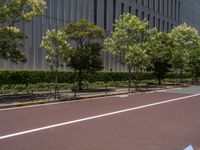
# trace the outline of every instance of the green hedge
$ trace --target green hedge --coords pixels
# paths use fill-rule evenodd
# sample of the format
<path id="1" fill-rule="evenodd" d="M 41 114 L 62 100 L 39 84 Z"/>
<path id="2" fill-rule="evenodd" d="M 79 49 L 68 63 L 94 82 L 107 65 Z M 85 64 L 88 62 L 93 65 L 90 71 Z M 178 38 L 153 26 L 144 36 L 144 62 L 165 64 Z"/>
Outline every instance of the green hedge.
<path id="1" fill-rule="evenodd" d="M 90 74 L 86 76 L 86 80 L 90 82 L 94 82 L 98 81 L 103 82 L 118 81 L 127 81 L 129 77 L 127 72 L 99 72 L 95 74 Z M 154 75 L 151 73 L 139 73 L 141 78 L 144 80 L 150 80 L 154 79 Z M 136 74 L 134 73 L 132 73 L 132 79 L 134 79 Z"/>
<path id="2" fill-rule="evenodd" d="M 48 71 L 0 71 L 0 84 L 29 84 L 46 83 L 50 83 L 54 82 L 54 74 L 52 72 Z M 74 74 L 75 73 L 69 72 L 59 72 L 59 78 L 58 82 L 61 83 L 71 83 L 73 82 Z"/>
<path id="3" fill-rule="evenodd" d="M 54 82 L 54 76 L 52 72 L 48 71 L 0 71 L 0 83 L 1 85 L 6 84 L 29 84 L 46 83 L 50 83 Z M 128 80 L 128 73 L 124 72 L 120 73 L 114 72 L 97 72 L 99 73 L 91 74 L 87 74 L 86 76 L 86 80 L 89 82 L 100 82 L 119 81 L 124 81 Z M 61 83 L 73 83 L 76 76 L 77 75 L 73 72 L 59 72 L 59 78 L 58 82 Z M 154 79 L 154 77 L 152 73 L 140 73 L 140 77 L 144 80 L 150 80 Z M 176 76 L 177 75 L 171 73 L 167 75 L 166 78 L 175 78 Z M 134 72 L 133 74 L 132 72 L 132 78 L 136 77 L 135 76 Z M 188 77 L 188 75 L 183 76 L 186 77 Z"/>
<path id="4" fill-rule="evenodd" d="M 165 78 L 169 79 L 173 79 L 180 78 L 180 74 L 174 73 L 169 73 L 165 75 Z M 183 79 L 193 78 L 191 77 L 193 76 L 189 73 L 184 73 L 183 75 Z"/>

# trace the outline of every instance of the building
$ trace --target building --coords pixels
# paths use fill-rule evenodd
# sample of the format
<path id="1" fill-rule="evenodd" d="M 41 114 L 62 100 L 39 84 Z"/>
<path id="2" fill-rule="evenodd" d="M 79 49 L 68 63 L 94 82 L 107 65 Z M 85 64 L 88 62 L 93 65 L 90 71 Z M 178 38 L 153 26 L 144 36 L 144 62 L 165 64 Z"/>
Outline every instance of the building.
<path id="1" fill-rule="evenodd" d="M 48 9 L 45 12 L 44 16 L 38 17 L 33 18 L 32 22 L 24 24 L 25 23 L 21 23 L 20 26 L 22 30 L 29 37 L 24 41 L 25 45 L 24 50 L 28 59 L 27 64 L 21 64 L 15 65 L 5 61 L 1 60 L 1 68 L 12 70 L 49 70 L 50 68 L 49 64 L 45 60 L 45 51 L 40 48 L 40 44 L 42 37 L 48 29 L 56 29 L 67 25 L 70 23 L 75 22 L 82 18 L 84 18 L 100 26 L 105 29 L 107 36 L 113 29 L 112 25 L 115 19 L 125 12 L 129 12 L 137 16 L 141 19 L 147 18 L 151 27 L 157 27 L 157 29 L 161 31 L 168 32 L 175 26 L 179 25 L 180 23 L 185 22 L 194 27 L 198 29 L 200 28 L 200 0 L 135 0 L 46 0 Z M 102 51 L 102 56 L 104 63 L 105 71 L 113 70 L 114 71 L 126 71 L 126 68 L 117 63 L 113 59 L 111 55 L 106 52 Z"/>

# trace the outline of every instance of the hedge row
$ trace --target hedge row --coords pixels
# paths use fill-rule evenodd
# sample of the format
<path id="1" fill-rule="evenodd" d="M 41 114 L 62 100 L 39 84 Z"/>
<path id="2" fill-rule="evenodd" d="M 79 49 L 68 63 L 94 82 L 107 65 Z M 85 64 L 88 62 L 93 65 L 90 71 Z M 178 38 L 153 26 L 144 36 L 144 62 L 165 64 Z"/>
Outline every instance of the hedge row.
<path id="1" fill-rule="evenodd" d="M 0 83 L 1 85 L 6 84 L 29 84 L 46 83 L 50 83 L 54 82 L 54 75 L 52 72 L 48 71 L 0 71 Z M 128 73 L 106 72 L 98 72 L 98 73 L 86 75 L 86 80 L 89 82 L 95 82 L 99 81 L 101 82 L 116 81 L 123 81 L 128 80 Z M 61 83 L 73 83 L 76 77 L 76 73 L 72 72 L 59 72 L 59 78 L 58 82 Z M 140 73 L 139 77 L 143 79 L 144 80 L 150 80 L 154 79 L 154 77 L 152 73 Z M 165 77 L 170 78 L 176 78 L 176 75 L 174 74 L 169 74 Z M 135 77 L 135 73 L 132 73 L 132 77 L 134 78 Z"/>
<path id="2" fill-rule="evenodd" d="M 47 71 L 0 71 L 0 84 L 29 84 L 46 83 L 50 83 L 54 82 L 54 76 L 53 72 Z M 69 83 L 73 82 L 74 74 L 75 73 L 69 72 L 59 72 L 59 83 Z"/>

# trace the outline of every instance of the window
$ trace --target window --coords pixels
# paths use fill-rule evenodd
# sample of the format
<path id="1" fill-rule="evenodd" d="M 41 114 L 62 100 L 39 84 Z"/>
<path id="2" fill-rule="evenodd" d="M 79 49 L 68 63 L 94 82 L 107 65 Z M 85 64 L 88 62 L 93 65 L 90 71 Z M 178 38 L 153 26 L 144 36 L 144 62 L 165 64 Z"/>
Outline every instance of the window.
<path id="1" fill-rule="evenodd" d="M 165 13 L 165 0 L 163 0 L 162 3 L 162 4 L 163 16 Z"/>
<path id="2" fill-rule="evenodd" d="M 150 8 L 150 2 L 151 1 L 147 0 L 147 7 Z"/>
<path id="3" fill-rule="evenodd" d="M 173 0 L 171 0 L 171 18 L 173 18 Z"/>
<path id="4" fill-rule="evenodd" d="M 104 0 L 104 29 L 107 29 L 107 0 Z"/>
<path id="5" fill-rule="evenodd" d="M 97 24 L 97 0 L 94 0 L 94 24 Z"/>
<path id="6" fill-rule="evenodd" d="M 160 13 L 160 0 L 158 0 L 158 4 L 157 2 L 158 6 L 158 13 Z"/>
<path id="7" fill-rule="evenodd" d="M 167 17 L 169 17 L 169 0 L 167 0 Z"/>
<path id="8" fill-rule="evenodd" d="M 142 5 L 144 5 L 144 0 L 142 0 Z"/>
<path id="9" fill-rule="evenodd" d="M 144 18 L 144 12 L 142 12 L 142 21 Z"/>
<path id="10" fill-rule="evenodd" d="M 129 11 L 130 15 L 132 12 L 132 8 L 133 7 L 129 6 Z"/>
<path id="11" fill-rule="evenodd" d="M 171 31 L 173 28 L 173 24 L 171 24 Z"/>
<path id="12" fill-rule="evenodd" d="M 135 10 L 135 15 L 138 16 L 138 9 Z"/>
<path id="13" fill-rule="evenodd" d="M 149 13 L 147 18 L 148 22 L 148 29 L 150 25 L 150 15 Z"/>
<path id="14" fill-rule="evenodd" d="M 121 16 L 124 12 L 124 3 L 121 3 Z"/>
<path id="15" fill-rule="evenodd" d="M 165 30 L 165 21 L 163 20 L 162 27 L 163 33 Z"/>
<path id="16" fill-rule="evenodd" d="M 155 6 L 156 4 L 155 0 L 153 0 L 153 9 L 155 12 Z"/>
<path id="17" fill-rule="evenodd" d="M 169 22 L 167 22 L 167 33 L 169 33 Z"/>
<path id="18" fill-rule="evenodd" d="M 178 20 L 180 23 L 181 19 L 181 2 L 179 0 L 178 5 Z"/>
<path id="19" fill-rule="evenodd" d="M 158 31 L 160 31 L 160 19 L 158 19 Z"/>
<path id="20" fill-rule="evenodd" d="M 113 24 L 115 22 L 116 16 L 116 0 L 113 0 Z"/>
<path id="21" fill-rule="evenodd" d="M 175 20 L 177 20 L 177 0 L 175 0 Z"/>
<path id="22" fill-rule="evenodd" d="M 155 16 L 153 16 L 153 27 L 156 27 Z"/>
<path id="23" fill-rule="evenodd" d="M 150 14 L 148 14 L 148 18 L 147 18 L 149 22 L 150 20 Z"/>

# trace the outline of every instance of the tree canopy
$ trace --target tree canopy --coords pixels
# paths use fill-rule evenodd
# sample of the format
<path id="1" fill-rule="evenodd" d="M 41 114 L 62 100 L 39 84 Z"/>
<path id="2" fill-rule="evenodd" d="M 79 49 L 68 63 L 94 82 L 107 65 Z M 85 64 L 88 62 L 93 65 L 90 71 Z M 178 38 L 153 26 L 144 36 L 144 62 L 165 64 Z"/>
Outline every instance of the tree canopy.
<path id="1" fill-rule="evenodd" d="M 31 21 L 32 17 L 34 16 L 38 16 L 43 14 L 46 7 L 46 5 L 45 1 L 41 0 L 1 0 L 0 3 L 0 24 L 4 26 L 14 26 L 20 21 L 27 21 L 25 22 Z"/>
<path id="2" fill-rule="evenodd" d="M 0 0 L 0 58 L 2 59 L 9 60 L 14 63 L 22 62 L 26 62 L 26 58 L 24 53 L 22 52 L 23 46 L 23 40 L 28 37 L 26 37 L 17 27 L 17 23 L 24 21 L 25 22 L 31 21 L 32 17 L 36 16 L 41 15 L 44 13 L 44 9 L 46 8 L 46 3 L 42 0 Z"/>
<path id="3" fill-rule="evenodd" d="M 199 43 L 199 38 L 198 31 L 194 28 L 189 26 L 185 23 L 176 27 L 172 30 L 170 34 L 172 39 L 174 43 L 174 47 L 172 50 L 172 58 L 171 63 L 173 68 L 179 70 L 180 72 L 180 77 L 182 78 L 183 71 L 185 70 L 186 65 L 189 53 L 190 53 L 195 49 L 198 47 Z"/>
<path id="4" fill-rule="evenodd" d="M 137 68 L 137 70 L 139 70 L 143 69 L 146 64 L 147 58 L 145 51 L 142 47 L 146 37 L 145 35 L 148 33 L 148 22 L 145 20 L 139 20 L 139 18 L 128 13 L 120 16 L 120 18 L 115 22 L 114 26 L 114 30 L 111 34 L 111 36 L 106 39 L 104 43 L 105 47 L 106 50 L 115 56 L 121 56 L 120 63 L 125 65 L 128 67 L 129 71 L 129 76 L 133 67 Z M 130 91 L 130 76 L 129 78 L 129 93 Z"/>
<path id="5" fill-rule="evenodd" d="M 0 58 L 7 60 L 9 60 L 14 63 L 22 62 L 26 62 L 26 58 L 24 53 L 22 51 L 21 53 L 21 48 L 23 48 L 23 44 L 19 41 L 22 40 L 26 37 L 25 36 L 22 32 L 20 32 L 18 28 L 14 27 L 9 27 L 7 28 L 0 29 Z"/>
<path id="6" fill-rule="evenodd" d="M 55 92 L 54 99 L 55 101 L 58 96 L 58 84 L 57 86 L 58 78 L 58 70 L 61 63 L 61 62 L 66 61 L 68 61 L 72 50 L 70 46 L 66 40 L 65 41 L 65 36 L 64 32 L 63 32 L 59 30 L 48 30 L 43 38 L 42 42 L 41 43 L 41 48 L 42 48 L 47 51 L 46 59 L 51 65 L 52 69 L 55 73 Z"/>
<path id="7" fill-rule="evenodd" d="M 157 29 L 153 28 L 155 29 L 151 29 L 151 31 L 149 35 L 149 39 L 148 42 L 145 43 L 145 48 L 149 57 L 150 60 L 149 69 L 153 71 L 157 80 L 158 80 L 159 84 L 160 84 L 162 79 L 163 79 L 165 74 L 169 71 L 170 65 L 169 61 L 170 61 L 172 56 L 171 51 L 171 50 L 173 46 L 173 42 L 169 34 L 167 33 L 157 31 Z"/>
<path id="8" fill-rule="evenodd" d="M 70 58 L 69 66 L 75 70 L 76 71 L 78 71 L 78 86 L 79 90 L 82 90 L 82 81 L 86 72 L 93 72 L 98 71 L 103 69 L 102 63 L 102 59 L 100 53 L 100 52 L 102 48 L 101 43 L 104 37 L 104 33 L 102 28 L 91 23 L 86 20 L 83 19 L 78 22 L 74 23 L 71 24 L 63 28 L 63 31 L 72 48 L 72 54 Z"/>
<path id="9" fill-rule="evenodd" d="M 65 33 L 60 30 L 56 31 L 58 30 L 52 29 L 54 30 L 48 30 L 42 40 L 41 44 L 41 48 L 42 48 L 47 51 L 46 59 L 52 66 L 53 64 L 53 68 L 56 68 L 56 64 L 58 64 L 57 68 L 60 64 L 59 63 L 65 60 L 69 60 L 70 55 L 72 50 L 69 43 L 65 40 Z"/>

